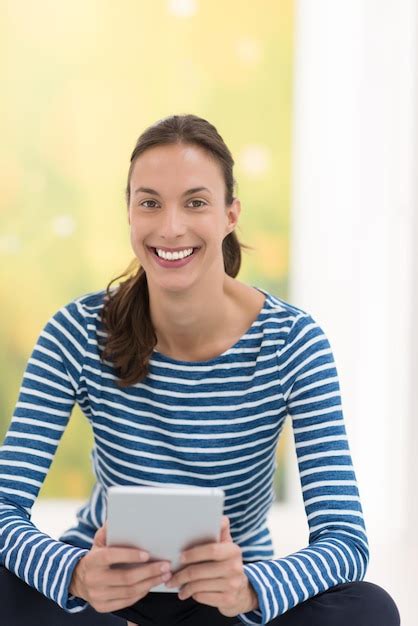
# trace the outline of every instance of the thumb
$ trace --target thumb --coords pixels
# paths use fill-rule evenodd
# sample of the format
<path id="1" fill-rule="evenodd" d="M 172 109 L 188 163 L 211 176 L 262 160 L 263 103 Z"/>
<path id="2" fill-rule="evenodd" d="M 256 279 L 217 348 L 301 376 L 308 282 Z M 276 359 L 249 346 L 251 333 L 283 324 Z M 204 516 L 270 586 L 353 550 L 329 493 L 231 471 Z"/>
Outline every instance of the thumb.
<path id="1" fill-rule="evenodd" d="M 102 527 L 100 527 L 95 534 L 93 544 L 93 546 L 98 547 L 106 547 L 106 543 L 107 519 Z"/>
<path id="2" fill-rule="evenodd" d="M 226 515 L 222 516 L 221 533 L 220 542 L 233 542 L 230 532 L 230 524 L 229 519 Z"/>

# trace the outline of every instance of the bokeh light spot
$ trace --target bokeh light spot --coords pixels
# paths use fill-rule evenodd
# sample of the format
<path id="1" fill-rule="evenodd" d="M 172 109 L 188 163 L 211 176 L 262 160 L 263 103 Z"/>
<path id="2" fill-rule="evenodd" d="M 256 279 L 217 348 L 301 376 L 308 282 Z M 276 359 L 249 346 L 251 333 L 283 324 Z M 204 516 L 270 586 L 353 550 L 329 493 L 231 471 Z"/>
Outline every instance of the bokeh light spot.
<path id="1" fill-rule="evenodd" d="M 197 10 L 197 4 L 196 0 L 168 0 L 168 11 L 172 14 L 178 17 L 191 17 L 196 14 Z"/>
<path id="2" fill-rule="evenodd" d="M 74 218 L 70 215 L 61 215 L 55 217 L 52 221 L 52 229 L 54 233 L 58 236 L 63 238 L 71 236 L 75 230 L 76 224 Z"/>
<path id="3" fill-rule="evenodd" d="M 262 145 L 253 144 L 245 146 L 240 152 L 237 160 L 238 160 L 239 165 L 246 174 L 252 177 L 259 177 L 265 174 L 270 167 L 271 163 L 271 154 L 268 148 Z"/>
<path id="4" fill-rule="evenodd" d="M 242 38 L 237 41 L 236 46 L 236 53 L 239 59 L 243 62 L 247 64 L 257 64 L 261 59 L 262 54 L 262 50 L 260 42 L 254 39 L 250 38 Z"/>

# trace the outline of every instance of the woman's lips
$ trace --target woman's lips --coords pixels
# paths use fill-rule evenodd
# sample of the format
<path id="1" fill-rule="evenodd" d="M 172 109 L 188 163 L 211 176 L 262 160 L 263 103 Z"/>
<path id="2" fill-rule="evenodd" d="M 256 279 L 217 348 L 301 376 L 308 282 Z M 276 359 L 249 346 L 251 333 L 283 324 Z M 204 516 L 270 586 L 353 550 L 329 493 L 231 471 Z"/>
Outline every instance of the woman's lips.
<path id="1" fill-rule="evenodd" d="M 193 248 L 193 253 L 187 257 L 182 259 L 174 260 L 166 260 L 158 256 L 154 248 L 149 247 L 149 251 L 150 250 L 154 258 L 156 263 L 162 267 L 169 268 L 175 268 L 182 267 L 188 264 L 195 257 L 198 252 L 200 248 Z"/>

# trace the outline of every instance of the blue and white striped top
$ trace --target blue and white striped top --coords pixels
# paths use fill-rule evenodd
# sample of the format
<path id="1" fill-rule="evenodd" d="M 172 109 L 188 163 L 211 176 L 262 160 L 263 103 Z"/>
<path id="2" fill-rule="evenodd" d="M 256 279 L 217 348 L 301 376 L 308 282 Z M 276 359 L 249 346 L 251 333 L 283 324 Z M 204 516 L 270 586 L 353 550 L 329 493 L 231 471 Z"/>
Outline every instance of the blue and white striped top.
<path id="1" fill-rule="evenodd" d="M 364 579 L 369 557 L 368 541 L 343 418 L 337 373 L 330 345 L 323 331 L 308 313 L 260 289 L 266 296 L 263 308 L 246 333 L 232 347 L 211 360 L 195 362 L 177 361 L 155 350 L 150 360 L 149 374 L 142 382 L 119 390 L 111 363 L 99 360 L 98 342 L 104 335 L 100 318 L 105 289 L 76 298 L 53 315 L 42 331 L 26 367 L 13 418 L 0 451 L 0 508 L 1 564 L 70 613 L 82 611 L 89 604 L 67 591 L 75 565 L 92 545 L 94 534 L 106 520 L 106 496 L 108 485 L 189 486 L 222 487 L 226 494 L 224 512 L 230 519 L 232 540 L 241 547 L 245 572 L 258 595 L 259 609 L 238 615 L 244 624 L 264 624 L 302 602 L 338 584 Z M 93 428 L 94 442 L 91 458 L 97 482 L 87 503 L 77 512 L 77 524 L 56 540 L 36 528 L 31 521 L 31 509 L 47 473 L 76 401 Z M 283 558 L 275 558 L 266 517 L 274 499 L 273 478 L 276 466 L 276 448 L 287 414 L 291 417 L 305 509 L 309 528 L 309 545 Z"/>

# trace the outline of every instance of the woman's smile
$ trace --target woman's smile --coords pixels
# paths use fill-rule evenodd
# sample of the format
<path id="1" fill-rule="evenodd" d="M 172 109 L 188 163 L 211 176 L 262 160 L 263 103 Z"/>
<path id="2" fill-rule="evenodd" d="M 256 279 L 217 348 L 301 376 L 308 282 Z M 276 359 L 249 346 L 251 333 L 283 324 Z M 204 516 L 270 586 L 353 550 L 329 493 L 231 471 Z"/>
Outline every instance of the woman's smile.
<path id="1" fill-rule="evenodd" d="M 192 253 L 187 256 L 183 258 L 175 259 L 167 259 L 160 257 L 157 253 L 155 248 L 148 248 L 153 257 L 155 262 L 160 266 L 166 268 L 178 268 L 182 267 L 186 265 L 193 260 L 197 253 L 199 252 L 200 248 L 193 248 Z"/>

